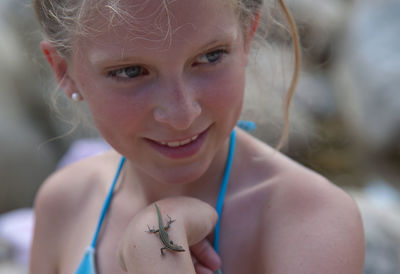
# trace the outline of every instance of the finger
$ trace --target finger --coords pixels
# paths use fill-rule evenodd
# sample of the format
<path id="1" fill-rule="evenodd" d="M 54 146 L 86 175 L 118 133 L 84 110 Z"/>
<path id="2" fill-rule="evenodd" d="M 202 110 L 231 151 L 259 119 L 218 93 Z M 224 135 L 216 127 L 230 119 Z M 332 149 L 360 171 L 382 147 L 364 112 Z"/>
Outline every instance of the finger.
<path id="1" fill-rule="evenodd" d="M 197 274 L 213 274 L 213 271 L 210 269 L 206 267 L 201 264 L 198 263 L 194 265 L 194 266 L 196 273 Z"/>
<path id="2" fill-rule="evenodd" d="M 197 258 L 191 253 L 191 257 L 193 265 L 197 264 L 198 262 Z"/>
<path id="3" fill-rule="evenodd" d="M 195 268 L 196 274 L 212 274 L 213 272 L 212 270 L 208 268 L 201 264 L 193 254 L 192 252 L 191 255 L 191 256 L 194 268 Z"/>
<path id="4" fill-rule="evenodd" d="M 211 245 L 208 240 L 204 239 L 203 240 L 196 244 L 190 247 L 192 253 L 196 260 L 204 266 L 212 270 L 218 270 L 221 266 L 221 260 L 219 256 L 216 252 Z"/>
<path id="5" fill-rule="evenodd" d="M 179 205 L 175 207 L 177 217 L 178 216 L 181 216 L 184 221 L 184 225 L 189 246 L 197 243 L 203 239 L 209 234 L 211 233 L 218 219 L 218 215 L 216 211 L 213 207 L 206 203 L 200 200 L 194 198 L 184 197 L 174 198 L 174 203 Z"/>

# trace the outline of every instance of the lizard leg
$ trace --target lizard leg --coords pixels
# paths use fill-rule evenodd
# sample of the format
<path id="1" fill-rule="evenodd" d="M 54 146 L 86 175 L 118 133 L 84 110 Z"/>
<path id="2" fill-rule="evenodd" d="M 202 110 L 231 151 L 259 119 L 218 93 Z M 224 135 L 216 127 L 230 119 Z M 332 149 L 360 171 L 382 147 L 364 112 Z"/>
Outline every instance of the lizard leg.
<path id="1" fill-rule="evenodd" d="M 150 225 L 147 225 L 148 229 L 147 232 L 154 233 L 160 232 L 159 231 L 159 229 L 155 229 L 154 226 L 152 230 L 149 226 Z"/>
<path id="2" fill-rule="evenodd" d="M 169 215 L 167 215 L 169 219 L 167 222 L 167 224 L 164 228 L 166 231 L 169 227 L 170 229 L 171 222 L 172 224 L 175 220 L 176 219 L 172 219 Z"/>
<path id="3" fill-rule="evenodd" d="M 163 247 L 159 250 L 161 251 L 161 255 L 165 255 L 163 251 L 165 249 L 169 249 L 167 247 Z"/>

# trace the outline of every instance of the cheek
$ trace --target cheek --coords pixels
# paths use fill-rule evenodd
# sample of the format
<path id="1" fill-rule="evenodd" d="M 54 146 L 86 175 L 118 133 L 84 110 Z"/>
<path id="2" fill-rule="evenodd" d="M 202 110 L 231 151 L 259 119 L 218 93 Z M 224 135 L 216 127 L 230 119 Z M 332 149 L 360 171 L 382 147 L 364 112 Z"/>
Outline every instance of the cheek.
<path id="1" fill-rule="evenodd" d="M 100 76 L 89 69 L 85 70 L 83 68 L 78 75 L 87 76 L 84 78 L 79 79 L 80 89 L 81 89 L 93 119 L 100 131 L 109 128 L 119 127 L 127 130 L 131 127 L 136 125 L 148 112 L 145 108 L 148 104 L 145 103 L 147 99 L 144 93 L 143 94 L 133 93 L 132 90 L 118 90 L 104 79 L 104 76 Z M 87 81 L 86 79 L 91 79 L 91 81 Z"/>
<path id="2" fill-rule="evenodd" d="M 213 76 L 213 78 L 208 84 L 209 88 L 205 89 L 207 93 L 205 105 L 212 107 L 214 111 L 222 115 L 228 115 L 232 116 L 232 119 L 237 119 L 240 114 L 243 102 L 244 90 L 244 72 L 242 69 L 230 68 Z"/>
<path id="3" fill-rule="evenodd" d="M 133 95 L 132 93 L 126 92 L 113 91 L 103 86 L 97 85 L 91 87 L 87 86 L 84 93 L 85 99 L 95 124 L 100 133 L 106 138 L 112 136 L 114 138 L 119 135 L 126 135 L 134 129 L 135 131 L 139 130 L 143 130 L 146 125 L 142 122 L 149 113 L 147 99 L 143 97 Z"/>
<path id="4" fill-rule="evenodd" d="M 125 127 L 127 130 L 131 127 L 136 127 L 140 122 L 148 113 L 147 105 L 146 101 L 141 98 L 138 98 L 134 96 L 114 95 L 110 96 L 102 96 L 99 101 L 96 101 L 96 103 L 89 106 L 98 121 L 101 122 L 105 121 L 109 122 L 111 126 L 116 127 L 114 126 Z"/>

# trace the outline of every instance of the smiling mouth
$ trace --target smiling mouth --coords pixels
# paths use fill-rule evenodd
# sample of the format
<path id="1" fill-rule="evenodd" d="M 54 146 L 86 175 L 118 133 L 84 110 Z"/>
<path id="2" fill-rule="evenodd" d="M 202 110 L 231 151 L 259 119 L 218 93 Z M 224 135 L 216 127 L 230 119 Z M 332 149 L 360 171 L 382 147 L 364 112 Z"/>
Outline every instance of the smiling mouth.
<path id="1" fill-rule="evenodd" d="M 200 134 L 198 134 L 194 136 L 180 141 L 165 142 L 161 141 L 162 142 L 156 141 L 155 142 L 164 146 L 165 146 L 169 147 L 174 148 L 182 146 L 189 144 L 194 141 L 198 138 Z"/>
<path id="2" fill-rule="evenodd" d="M 181 159 L 189 158 L 197 154 L 203 147 L 208 132 L 211 126 L 210 126 L 203 131 L 195 135 L 188 137 L 184 139 L 166 140 L 162 140 L 146 139 L 149 145 L 159 153 L 165 157 L 176 160 Z"/>

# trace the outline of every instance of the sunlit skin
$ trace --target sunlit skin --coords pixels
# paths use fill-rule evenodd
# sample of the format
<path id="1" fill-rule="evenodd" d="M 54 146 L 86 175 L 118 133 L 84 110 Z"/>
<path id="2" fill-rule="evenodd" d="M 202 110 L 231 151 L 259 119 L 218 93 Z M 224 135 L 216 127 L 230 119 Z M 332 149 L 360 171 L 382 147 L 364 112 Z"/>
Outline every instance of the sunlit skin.
<path id="1" fill-rule="evenodd" d="M 226 147 L 226 141 L 240 114 L 243 100 L 244 80 L 244 72 L 247 60 L 247 52 L 240 27 L 233 13 L 226 10 L 227 5 L 220 4 L 216 8 L 199 1 L 188 6 L 180 3 L 171 4 L 169 10 L 174 19 L 171 23 L 171 34 L 165 34 L 166 30 L 152 29 L 154 22 L 149 20 L 148 28 L 154 31 L 150 34 L 137 36 L 134 23 L 127 22 L 92 39 L 82 39 L 78 41 L 79 49 L 73 57 L 70 69 L 75 85 L 87 102 L 97 127 L 104 138 L 119 152 L 126 156 L 135 170 L 145 176 L 149 176 L 160 182 L 177 184 L 190 182 L 196 180 L 205 173 L 219 149 Z M 198 153 L 179 159 L 170 159 L 154 149 L 147 141 L 166 142 L 183 140 L 195 136 L 205 131 L 206 135 Z M 154 8 L 154 3 L 135 16 L 142 17 Z M 226 154 L 225 148 L 220 153 Z"/>
<path id="2" fill-rule="evenodd" d="M 90 21 L 93 33 L 86 37 L 74 37 L 72 56 L 61 57 L 48 41 L 41 42 L 42 49 L 64 92 L 71 98 L 73 92 L 79 92 L 89 109 L 97 128 L 113 150 L 70 166 L 52 175 L 41 188 L 36 201 L 36 222 L 31 269 L 32 274 L 74 273 L 92 237 L 102 205 L 122 154 L 127 160 L 118 183 L 96 247 L 96 262 L 99 273 L 147 273 L 206 274 L 222 266 L 224 273 L 231 274 L 255 273 L 272 274 L 293 273 L 300 274 L 361 274 L 364 250 L 361 220 L 356 206 L 350 197 L 319 175 L 299 165 L 250 135 L 237 129 L 237 142 L 221 224 L 220 257 L 211 249 L 212 231 L 217 218 L 214 208 L 226 161 L 230 134 L 234 128 L 242 110 L 247 61 L 253 35 L 258 23 L 255 19 L 246 29 L 239 24 L 237 16 L 229 1 L 207 0 L 180 0 L 168 2 L 168 13 L 163 12 L 160 0 L 136 1 L 123 0 L 124 15 L 135 15 L 135 19 L 117 16 L 111 23 L 104 19 L 108 14 L 107 8 L 99 9 L 95 20 Z M 161 211 L 175 219 L 167 233 L 188 252 L 169 253 L 160 258 L 160 240 L 147 232 L 147 226 L 158 226 L 154 202 L 159 206 Z M 189 143 L 179 147 L 179 142 Z"/>

